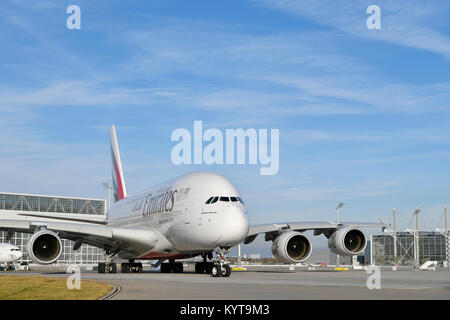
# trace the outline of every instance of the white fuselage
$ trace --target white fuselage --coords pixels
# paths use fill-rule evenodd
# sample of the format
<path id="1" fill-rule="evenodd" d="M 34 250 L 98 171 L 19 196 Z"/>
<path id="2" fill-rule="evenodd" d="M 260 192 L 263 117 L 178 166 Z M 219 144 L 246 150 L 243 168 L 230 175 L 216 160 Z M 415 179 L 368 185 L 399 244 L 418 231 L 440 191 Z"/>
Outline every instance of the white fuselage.
<path id="1" fill-rule="evenodd" d="M 249 226 L 244 205 L 238 200 L 239 194 L 231 182 L 223 176 L 209 172 L 196 172 L 181 177 L 155 187 L 147 191 L 126 198 L 117 202 L 108 212 L 108 225 L 116 227 L 150 230 L 157 233 L 158 239 L 155 247 L 138 256 L 130 256 L 126 251 L 119 253 L 119 257 L 131 259 L 148 259 L 177 258 L 188 257 L 220 247 L 232 247 L 242 242 L 247 235 Z M 205 204 L 212 197 L 219 197 L 214 203 Z"/>
<path id="2" fill-rule="evenodd" d="M 23 253 L 20 250 L 17 246 L 11 244 L 5 243 L 0 243 L 0 264 L 7 264 L 12 263 L 22 258 Z"/>

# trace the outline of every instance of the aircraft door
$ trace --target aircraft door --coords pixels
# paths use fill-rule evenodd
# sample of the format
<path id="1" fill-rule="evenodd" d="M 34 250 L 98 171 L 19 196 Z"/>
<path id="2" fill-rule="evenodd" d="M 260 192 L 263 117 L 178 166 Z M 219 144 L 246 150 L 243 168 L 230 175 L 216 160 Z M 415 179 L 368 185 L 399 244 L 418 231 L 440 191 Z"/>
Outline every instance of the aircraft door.
<path id="1" fill-rule="evenodd" d="M 191 201 L 187 201 L 184 210 L 184 218 L 185 224 L 190 224 L 191 216 L 192 207 L 192 203 Z"/>

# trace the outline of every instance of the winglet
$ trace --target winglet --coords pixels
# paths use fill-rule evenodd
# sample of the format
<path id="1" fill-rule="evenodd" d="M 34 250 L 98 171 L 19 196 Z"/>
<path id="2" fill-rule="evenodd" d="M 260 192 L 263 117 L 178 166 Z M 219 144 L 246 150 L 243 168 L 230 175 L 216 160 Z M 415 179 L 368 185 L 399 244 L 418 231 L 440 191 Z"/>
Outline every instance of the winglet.
<path id="1" fill-rule="evenodd" d="M 111 155 L 112 161 L 112 176 L 114 196 L 114 203 L 127 197 L 126 189 L 123 174 L 122 167 L 118 145 L 117 140 L 116 133 L 114 124 L 110 128 Z"/>

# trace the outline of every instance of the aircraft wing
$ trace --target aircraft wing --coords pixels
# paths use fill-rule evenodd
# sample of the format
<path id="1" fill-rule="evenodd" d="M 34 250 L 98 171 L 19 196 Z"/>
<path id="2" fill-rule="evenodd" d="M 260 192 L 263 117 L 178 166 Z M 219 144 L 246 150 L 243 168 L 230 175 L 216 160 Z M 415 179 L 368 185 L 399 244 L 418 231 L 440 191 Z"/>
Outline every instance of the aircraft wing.
<path id="1" fill-rule="evenodd" d="M 69 222 L 38 221 L 22 220 L 12 220 L 0 219 L 0 230 L 7 231 L 11 236 L 13 232 L 34 233 L 37 229 L 42 228 L 56 232 L 61 238 L 75 241 L 79 241 L 103 249 L 109 248 L 112 252 L 118 252 L 122 250 L 128 252 L 135 254 L 139 254 L 153 249 L 158 239 L 158 234 L 153 230 L 149 230 L 120 228 L 103 225 L 85 223 Z"/>
<path id="2" fill-rule="evenodd" d="M 383 230 L 390 225 L 381 220 L 379 223 L 350 222 L 297 222 L 281 223 L 265 224 L 250 226 L 246 239 L 244 240 L 244 244 L 248 244 L 254 241 L 259 234 L 266 234 L 266 240 L 270 239 L 271 236 L 276 235 L 289 230 L 303 232 L 309 230 L 314 230 L 314 235 L 324 234 L 335 231 L 336 229 L 344 227 L 363 228 L 381 227 Z"/>

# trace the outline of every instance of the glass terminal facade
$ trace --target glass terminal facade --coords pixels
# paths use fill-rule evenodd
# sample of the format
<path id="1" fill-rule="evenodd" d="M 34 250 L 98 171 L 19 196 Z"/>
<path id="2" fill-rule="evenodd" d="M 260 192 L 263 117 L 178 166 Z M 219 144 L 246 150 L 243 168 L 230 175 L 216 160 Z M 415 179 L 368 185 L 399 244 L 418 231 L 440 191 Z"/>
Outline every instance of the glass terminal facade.
<path id="1" fill-rule="evenodd" d="M 105 215 L 105 207 L 106 201 L 104 200 L 85 199 L 61 197 L 44 196 L 34 195 L 24 195 L 18 194 L 0 193 L 0 210 L 8 210 L 25 211 L 62 213 L 85 214 L 96 214 Z"/>
<path id="2" fill-rule="evenodd" d="M 0 216 L 4 210 L 23 212 L 34 212 L 79 214 L 102 215 L 106 215 L 106 200 L 88 199 L 64 197 L 33 195 L 29 195 L 5 193 L 0 193 Z M 89 245 L 83 244 L 79 250 L 73 251 L 72 249 L 75 242 L 61 238 L 63 246 L 62 253 L 57 263 L 66 264 L 96 264 L 104 260 L 104 254 L 103 250 Z M 29 258 L 26 249 L 27 242 L 31 234 L 23 233 L 15 233 L 10 241 L 6 240 L 6 232 L 2 231 L 0 234 L 0 242 L 8 242 L 18 246 L 23 253 L 22 261 L 32 262 Z"/>
<path id="3" fill-rule="evenodd" d="M 391 235 L 372 235 L 372 244 L 371 246 L 373 263 L 377 265 L 414 265 L 414 235 L 409 232 L 397 232 L 397 257 L 395 257 L 394 248 L 394 237 Z M 438 232 L 420 231 L 418 239 L 419 247 L 419 260 L 421 264 L 427 261 L 435 261 L 442 262 L 447 260 L 446 249 L 446 239 L 444 235 Z"/>

